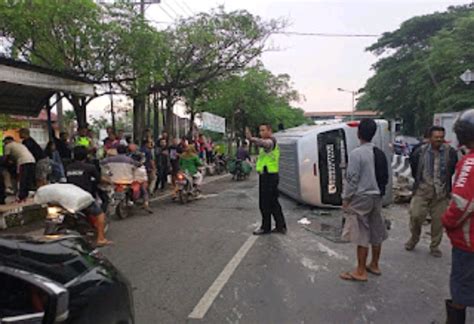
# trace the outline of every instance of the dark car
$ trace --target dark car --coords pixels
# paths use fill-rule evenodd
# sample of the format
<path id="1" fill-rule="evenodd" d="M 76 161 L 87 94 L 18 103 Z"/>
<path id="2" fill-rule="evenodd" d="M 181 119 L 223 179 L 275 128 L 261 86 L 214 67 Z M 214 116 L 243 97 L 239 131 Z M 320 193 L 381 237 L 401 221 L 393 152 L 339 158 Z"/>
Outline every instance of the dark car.
<path id="1" fill-rule="evenodd" d="M 78 323 L 125 324 L 134 323 L 133 299 L 130 285 L 128 281 L 98 250 L 94 249 L 80 237 L 76 236 L 46 237 L 34 238 L 28 236 L 6 235 L 0 237 L 0 323 Z"/>
<path id="2" fill-rule="evenodd" d="M 402 136 L 396 136 L 396 137 L 393 144 L 393 149 L 395 154 L 409 156 L 415 146 L 416 146 L 421 142 L 418 138 L 410 136 L 404 136 L 400 135 Z"/>

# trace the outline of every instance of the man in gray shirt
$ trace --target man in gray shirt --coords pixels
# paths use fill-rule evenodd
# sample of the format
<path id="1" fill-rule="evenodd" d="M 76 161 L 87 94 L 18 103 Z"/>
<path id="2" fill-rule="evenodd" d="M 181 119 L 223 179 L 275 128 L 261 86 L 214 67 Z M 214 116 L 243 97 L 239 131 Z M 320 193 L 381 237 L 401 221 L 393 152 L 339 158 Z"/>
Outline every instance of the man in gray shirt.
<path id="1" fill-rule="evenodd" d="M 371 142 L 377 130 L 377 126 L 374 120 L 370 119 L 362 119 L 359 125 L 358 134 L 361 145 L 350 153 L 342 197 L 346 220 L 343 232 L 343 236 L 357 245 L 357 256 L 358 264 L 356 269 L 350 272 L 345 272 L 340 275 L 343 280 L 362 281 L 367 281 L 369 272 L 376 275 L 380 275 L 379 262 L 382 242 L 387 238 L 387 232 L 385 227 L 385 223 L 381 214 L 382 202 L 382 196 L 376 174 L 375 165 L 375 146 Z M 368 266 L 367 263 L 369 245 L 372 245 L 372 260 Z M 384 164 L 380 167 L 388 168 L 386 160 Z"/>

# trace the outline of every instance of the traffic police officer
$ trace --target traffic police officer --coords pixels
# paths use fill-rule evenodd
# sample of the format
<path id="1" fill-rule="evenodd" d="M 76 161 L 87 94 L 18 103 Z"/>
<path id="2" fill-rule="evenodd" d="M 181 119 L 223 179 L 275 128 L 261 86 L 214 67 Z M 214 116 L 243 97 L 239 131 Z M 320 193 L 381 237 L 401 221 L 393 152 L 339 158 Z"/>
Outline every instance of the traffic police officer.
<path id="1" fill-rule="evenodd" d="M 262 216 L 262 222 L 261 227 L 253 232 L 254 235 L 260 235 L 272 233 L 277 233 L 286 234 L 287 228 L 281 206 L 278 200 L 279 166 L 280 150 L 275 138 L 272 135 L 272 129 L 270 124 L 261 124 L 259 128 L 260 138 L 253 137 L 249 129 L 246 129 L 246 137 L 259 148 L 259 154 L 256 166 L 256 169 L 259 174 L 259 206 Z M 271 227 L 271 215 L 275 220 L 276 226 L 272 231 Z"/>

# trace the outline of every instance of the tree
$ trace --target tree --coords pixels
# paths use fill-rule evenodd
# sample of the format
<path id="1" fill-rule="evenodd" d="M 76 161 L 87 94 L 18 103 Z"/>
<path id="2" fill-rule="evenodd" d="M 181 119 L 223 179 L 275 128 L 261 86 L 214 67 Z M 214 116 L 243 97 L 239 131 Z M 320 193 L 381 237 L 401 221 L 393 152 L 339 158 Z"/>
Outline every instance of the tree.
<path id="1" fill-rule="evenodd" d="M 155 46 L 150 40 L 157 32 L 151 29 L 134 10 L 132 6 L 124 3 L 108 6 L 99 6 L 92 0 L 70 1 L 1 1 L 0 6 L 0 31 L 9 41 L 7 55 L 12 58 L 19 59 L 55 70 L 74 74 L 97 84 L 98 93 L 90 98 L 78 97 L 69 93 L 66 97 L 72 105 L 76 113 L 79 128 L 86 125 L 86 107 L 95 97 L 109 93 L 112 84 L 118 84 L 116 88 L 123 89 L 133 97 L 150 86 L 145 83 L 142 87 L 137 86 L 149 77 L 150 69 L 147 59 L 153 51 L 147 52 L 147 46 Z M 146 68 L 148 73 L 142 73 Z"/>
<path id="2" fill-rule="evenodd" d="M 470 23 L 474 10 L 474 5 L 450 7 L 447 11 L 413 18 L 406 21 L 394 32 L 384 33 L 381 38 L 366 50 L 384 56 L 372 66 L 376 74 L 367 81 L 364 92 L 357 105 L 357 109 L 375 109 L 381 111 L 386 118 L 402 118 L 404 122 L 404 132 L 421 134 L 425 128 L 431 124 L 434 112 L 460 110 L 468 107 L 474 103 L 471 91 L 463 85 L 458 76 L 467 68 L 472 61 L 472 51 L 467 49 L 472 45 L 472 27 Z"/>
<path id="3" fill-rule="evenodd" d="M 183 91 L 194 91 L 209 82 L 220 77 L 242 70 L 261 55 L 265 48 L 266 41 L 272 33 L 281 29 L 286 24 L 282 21 L 274 20 L 266 22 L 244 10 L 227 13 L 220 7 L 210 13 L 200 13 L 190 18 L 179 21 L 177 25 L 166 30 L 165 45 L 161 47 L 163 60 L 162 75 L 156 80 L 152 90 L 160 93 L 166 104 L 166 127 L 168 132 L 173 133 L 172 124 L 173 106 L 182 96 L 186 96 Z"/>
<path id="4" fill-rule="evenodd" d="M 227 119 L 230 140 L 234 141 L 238 136 L 243 137 L 245 132 L 245 127 L 257 128 L 261 122 L 269 122 L 276 130 L 281 123 L 287 128 L 297 126 L 308 122 L 302 110 L 291 107 L 291 102 L 300 100 L 300 95 L 291 86 L 289 75 L 274 75 L 260 65 L 246 69 L 244 73 L 234 74 L 228 77 L 214 81 L 212 85 L 196 102 L 199 111 L 207 111 L 221 116 Z"/>
<path id="5" fill-rule="evenodd" d="M 0 130 L 15 129 L 25 127 L 27 124 L 27 122 L 20 120 L 15 119 L 10 116 L 4 114 L 0 114 Z"/>

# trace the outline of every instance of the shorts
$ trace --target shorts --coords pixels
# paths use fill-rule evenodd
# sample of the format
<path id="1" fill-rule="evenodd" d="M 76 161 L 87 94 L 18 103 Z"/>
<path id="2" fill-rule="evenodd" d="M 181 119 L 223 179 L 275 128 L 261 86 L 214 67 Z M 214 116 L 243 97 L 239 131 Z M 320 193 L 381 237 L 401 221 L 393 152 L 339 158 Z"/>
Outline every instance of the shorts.
<path id="1" fill-rule="evenodd" d="M 454 303 L 470 307 L 474 307 L 474 252 L 469 252 L 453 247 L 452 252 L 452 263 L 450 281 L 450 286 L 451 296 Z"/>
<path id="2" fill-rule="evenodd" d="M 36 163 L 35 174 L 36 172 L 36 180 L 47 180 L 52 172 L 52 168 L 51 166 L 50 159 L 49 158 L 45 158 L 40 160 Z"/>
<path id="3" fill-rule="evenodd" d="M 86 208 L 81 211 L 81 212 L 87 216 L 96 217 L 102 214 L 103 212 L 99 205 L 94 201 L 93 203 Z"/>
<path id="4" fill-rule="evenodd" d="M 369 245 L 379 245 L 388 238 L 388 235 L 384 219 L 381 213 L 382 205 L 382 196 L 367 196 L 354 196 L 350 202 L 348 212 L 345 216 L 345 222 L 342 235 L 342 238 L 350 241 L 358 246 L 369 247 Z"/>
<path id="5" fill-rule="evenodd" d="M 172 160 L 171 163 L 171 172 L 172 176 L 176 176 L 178 173 L 180 168 L 179 167 L 179 160 Z"/>

